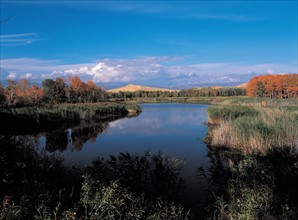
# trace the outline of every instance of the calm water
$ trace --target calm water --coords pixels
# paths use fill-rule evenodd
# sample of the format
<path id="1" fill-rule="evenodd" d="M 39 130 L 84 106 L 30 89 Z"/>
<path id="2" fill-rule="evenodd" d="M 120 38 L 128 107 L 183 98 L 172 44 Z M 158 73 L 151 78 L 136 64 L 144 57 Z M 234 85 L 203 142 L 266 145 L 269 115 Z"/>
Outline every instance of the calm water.
<path id="1" fill-rule="evenodd" d="M 153 153 L 161 152 L 168 157 L 177 157 L 184 160 L 184 166 L 181 175 L 185 182 L 185 189 L 182 194 L 185 201 L 186 205 L 197 204 L 196 200 L 201 199 L 207 195 L 206 191 L 207 187 L 206 180 L 199 177 L 198 172 L 198 167 L 208 167 L 210 160 L 207 156 L 207 149 L 202 139 L 207 135 L 207 126 L 204 124 L 207 120 L 207 105 L 191 104 L 174 104 L 142 104 L 142 112 L 139 116 L 131 118 L 124 118 L 111 122 L 93 126 L 78 129 L 74 128 L 61 133 L 56 133 L 52 134 L 42 135 L 39 139 L 39 148 L 54 151 L 50 145 L 61 145 L 63 141 L 67 146 L 60 147 L 57 151 L 63 156 L 65 165 L 75 165 L 73 164 L 89 165 L 95 159 L 99 157 L 107 157 L 110 155 L 117 155 L 121 152 L 137 153 L 142 154 L 148 150 Z M 64 140 L 63 135 L 67 136 L 67 144 Z M 55 142 L 49 141 L 54 138 Z"/>

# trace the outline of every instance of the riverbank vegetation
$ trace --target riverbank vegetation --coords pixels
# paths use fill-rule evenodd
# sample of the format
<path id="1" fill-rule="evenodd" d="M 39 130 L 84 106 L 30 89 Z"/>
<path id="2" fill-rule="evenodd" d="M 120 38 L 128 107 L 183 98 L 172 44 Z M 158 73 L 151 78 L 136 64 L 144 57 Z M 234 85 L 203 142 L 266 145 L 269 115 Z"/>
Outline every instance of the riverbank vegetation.
<path id="1" fill-rule="evenodd" d="M 209 97 L 169 97 L 157 98 L 149 97 L 147 98 L 136 98 L 126 99 L 125 102 L 128 103 L 133 103 L 137 104 L 144 103 L 183 103 L 202 104 L 211 104 L 213 98 Z M 111 99 L 113 101 L 118 99 Z"/>
<path id="2" fill-rule="evenodd" d="M 260 154 L 264 155 L 273 150 L 285 150 L 292 152 L 297 151 L 298 137 L 298 112 L 297 108 L 285 107 L 271 107 L 255 108 L 242 106 L 231 106 L 229 107 L 210 107 L 208 110 L 208 123 L 212 124 L 213 128 L 210 129 L 209 138 L 209 143 L 213 146 L 236 149 L 247 154 Z"/>
<path id="3" fill-rule="evenodd" d="M 141 110 L 140 106 L 135 104 L 117 103 L 112 103 L 108 103 L 68 104 L 44 105 L 39 107 L 35 106 L 34 107 L 4 108 L 0 108 L 0 118 L 1 122 L 0 131 L 4 132 L 17 129 L 22 130 L 26 129 L 29 130 L 41 130 L 48 129 L 52 127 L 59 126 L 64 123 L 77 123 L 80 121 L 91 121 L 95 122 L 98 120 L 109 117 L 123 117 L 132 114 L 137 115 Z"/>
<path id="4" fill-rule="evenodd" d="M 209 147 L 209 151 L 208 155 L 211 160 L 211 165 L 207 173 L 209 173 L 209 190 L 213 195 L 213 199 L 206 204 L 206 210 L 213 214 L 212 219 L 228 220 L 233 219 L 298 219 L 298 214 L 297 201 L 298 195 L 297 185 L 298 183 L 298 168 L 297 164 L 298 158 L 298 154 L 289 154 L 285 152 L 271 152 L 264 156 L 254 155 L 244 155 L 236 151 Z"/>
<path id="5" fill-rule="evenodd" d="M 247 95 L 252 97 L 215 97 L 211 102 L 214 106 L 208 107 L 208 120 L 209 132 L 205 140 L 209 147 L 209 154 L 213 165 L 210 169 L 210 190 L 213 194 L 213 201 L 209 204 L 215 204 L 209 210 L 216 208 L 214 219 L 298 219 L 297 199 L 298 195 L 297 187 L 298 167 L 298 126 L 297 73 L 289 75 L 270 75 L 255 77 L 247 85 Z"/>

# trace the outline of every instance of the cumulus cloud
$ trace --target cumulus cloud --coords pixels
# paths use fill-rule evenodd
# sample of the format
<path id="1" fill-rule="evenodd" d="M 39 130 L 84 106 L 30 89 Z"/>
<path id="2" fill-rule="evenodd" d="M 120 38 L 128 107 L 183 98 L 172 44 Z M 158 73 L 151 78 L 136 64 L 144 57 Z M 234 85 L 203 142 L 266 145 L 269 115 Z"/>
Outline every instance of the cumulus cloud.
<path id="1" fill-rule="evenodd" d="M 21 76 L 21 78 L 25 78 L 28 79 L 32 77 L 33 76 L 32 73 L 26 73 L 26 74 Z"/>
<path id="2" fill-rule="evenodd" d="M 157 77 L 163 72 L 165 72 L 165 68 L 160 64 L 165 62 L 174 61 L 178 59 L 177 57 L 170 58 L 168 57 L 141 57 L 134 59 L 125 59 L 115 60 L 105 59 L 98 62 L 92 65 L 86 66 L 82 65 L 75 68 L 62 70 L 56 70 L 49 74 L 53 77 L 59 76 L 77 75 L 83 78 L 89 78 L 97 82 L 126 82 L 138 80 L 146 80 Z"/>
<path id="3" fill-rule="evenodd" d="M 16 72 L 10 72 L 6 77 L 6 79 L 15 79 L 17 76 Z"/>

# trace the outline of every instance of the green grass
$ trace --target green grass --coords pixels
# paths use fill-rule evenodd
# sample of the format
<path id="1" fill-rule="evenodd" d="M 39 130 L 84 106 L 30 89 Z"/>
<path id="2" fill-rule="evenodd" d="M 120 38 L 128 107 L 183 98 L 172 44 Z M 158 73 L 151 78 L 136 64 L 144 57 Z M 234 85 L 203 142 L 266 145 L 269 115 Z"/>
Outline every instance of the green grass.
<path id="1" fill-rule="evenodd" d="M 281 99 L 261 98 L 256 97 L 240 96 L 235 96 L 231 97 L 214 97 L 211 103 L 211 104 L 215 105 L 228 106 L 241 106 L 262 107 L 282 107 L 280 106 L 287 107 L 297 107 L 298 105 L 298 99 Z"/>
<path id="2" fill-rule="evenodd" d="M 216 209 L 215 214 L 218 219 L 267 219 L 277 214 L 273 208 L 276 204 L 275 203 L 273 189 L 271 186 L 273 183 L 272 175 L 265 175 L 269 172 L 268 168 L 261 163 L 254 157 L 245 157 L 239 160 L 232 158 L 229 159 L 230 163 L 227 169 L 231 174 L 232 178 L 228 180 L 226 191 L 224 196 L 219 196 L 215 197 L 215 205 Z"/>
<path id="3" fill-rule="evenodd" d="M 147 98 L 143 97 L 145 98 L 134 98 L 127 100 L 126 101 L 126 102 L 131 103 L 184 103 L 203 104 L 211 104 L 213 98 L 209 97 L 163 97 L 165 98 L 159 97 L 158 98 L 154 97 Z"/>
<path id="4" fill-rule="evenodd" d="M 217 108 L 213 107 L 209 107 L 207 111 L 208 111 L 208 122 L 213 124 L 218 121 L 221 120 L 233 120 L 239 117 L 244 116 L 256 116 L 258 113 L 255 109 L 244 106 L 232 106 L 228 107 L 223 107 Z"/>

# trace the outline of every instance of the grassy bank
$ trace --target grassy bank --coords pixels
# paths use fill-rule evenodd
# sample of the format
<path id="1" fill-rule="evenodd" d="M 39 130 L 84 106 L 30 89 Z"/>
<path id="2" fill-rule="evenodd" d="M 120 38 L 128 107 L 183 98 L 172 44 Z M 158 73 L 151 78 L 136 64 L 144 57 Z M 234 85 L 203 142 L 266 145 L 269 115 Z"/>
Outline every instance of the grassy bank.
<path id="1" fill-rule="evenodd" d="M 293 152 L 297 151 L 298 146 L 298 109 L 293 107 L 265 107 L 227 106 L 211 107 L 208 110 L 208 123 L 213 125 L 213 127 L 209 133 L 209 144 L 212 146 L 237 149 L 247 154 L 255 153 L 264 155 L 270 151 L 277 150 L 288 150 Z"/>
<path id="2" fill-rule="evenodd" d="M 260 107 L 293 107 L 298 106 L 298 99 L 279 99 L 263 98 L 243 96 L 234 96 L 232 97 L 214 97 L 211 102 L 210 104 L 224 106 L 241 106 Z"/>
<path id="3" fill-rule="evenodd" d="M 145 98 L 133 98 L 125 100 L 126 102 L 131 103 L 186 103 L 203 104 L 211 104 L 213 99 L 214 98 L 208 97 L 162 97 L 151 97 Z"/>
<path id="4" fill-rule="evenodd" d="M 52 126 L 56 126 L 62 123 L 73 123 L 78 122 L 83 120 L 88 121 L 94 121 L 109 117 L 120 116 L 125 116 L 129 114 L 136 114 L 141 111 L 140 107 L 136 104 L 116 103 L 93 103 L 95 104 L 87 103 L 89 104 L 83 103 L 85 104 L 67 104 L 51 105 L 39 107 L 6 108 L 0 108 L 0 120 L 1 122 L 0 131 L 9 129 L 10 128 L 21 128 L 23 127 L 27 129 L 35 128 L 36 129 L 44 129 Z"/>

